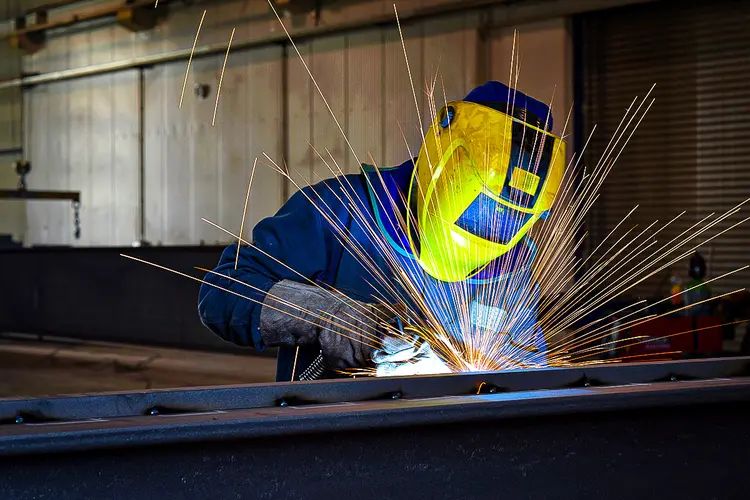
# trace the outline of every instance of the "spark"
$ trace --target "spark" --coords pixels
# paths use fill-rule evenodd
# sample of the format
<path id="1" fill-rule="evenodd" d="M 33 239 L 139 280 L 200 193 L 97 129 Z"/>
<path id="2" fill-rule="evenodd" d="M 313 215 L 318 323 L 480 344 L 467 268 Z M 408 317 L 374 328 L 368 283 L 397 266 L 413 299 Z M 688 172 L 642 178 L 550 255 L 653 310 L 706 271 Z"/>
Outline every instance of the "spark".
<path id="1" fill-rule="evenodd" d="M 190 56 L 188 60 L 185 77 L 181 94 L 179 107 L 181 110 L 187 83 L 190 69 L 193 57 L 197 44 L 201 28 L 203 24 L 206 13 L 206 10 L 204 10 L 198 27 L 192 48 Z M 159 1 L 157 0 L 157 5 Z"/>
<path id="2" fill-rule="evenodd" d="M 416 112 L 419 122 L 419 129 L 424 143 L 424 128 L 414 86 L 413 79 L 410 66 L 409 65 L 405 43 L 396 5 L 395 3 L 393 6 L 401 43 L 404 55 L 408 73 L 416 110 Z"/>
<path id="3" fill-rule="evenodd" d="M 217 89 L 217 93 L 215 106 L 212 123 L 212 126 L 216 126 L 215 125 L 216 116 L 218 108 L 220 94 L 227 62 L 232 42 L 235 32 L 235 28 L 233 28 L 228 45 L 220 77 L 219 85 Z"/>
<path id="4" fill-rule="evenodd" d="M 291 377 L 290 381 L 294 381 L 294 378 L 296 370 L 298 358 L 299 350 L 300 346 L 296 346 L 295 353 Z"/>
<path id="5" fill-rule="evenodd" d="M 236 257 L 235 262 L 235 270 L 237 270 L 241 244 L 241 237 L 244 232 L 244 227 L 249 199 L 254 176 L 256 170 L 257 162 L 257 156 L 254 161 L 248 186 L 242 218 L 240 227 Z"/>

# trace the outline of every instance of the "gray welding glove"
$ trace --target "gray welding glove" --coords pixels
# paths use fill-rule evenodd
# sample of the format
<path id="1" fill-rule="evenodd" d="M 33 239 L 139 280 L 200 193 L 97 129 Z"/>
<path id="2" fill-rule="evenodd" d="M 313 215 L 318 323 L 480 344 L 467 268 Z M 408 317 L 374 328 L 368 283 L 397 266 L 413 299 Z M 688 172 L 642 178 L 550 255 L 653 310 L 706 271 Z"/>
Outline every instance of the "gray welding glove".
<path id="1" fill-rule="evenodd" d="M 387 322 L 388 313 L 379 305 L 356 301 L 314 286 L 283 279 L 272 286 L 263 302 L 260 318 L 259 331 L 265 344 L 272 347 L 287 346 L 300 346 L 320 344 L 324 360 L 330 367 L 341 369 L 373 366 L 372 354 L 381 344 L 383 323 Z"/>

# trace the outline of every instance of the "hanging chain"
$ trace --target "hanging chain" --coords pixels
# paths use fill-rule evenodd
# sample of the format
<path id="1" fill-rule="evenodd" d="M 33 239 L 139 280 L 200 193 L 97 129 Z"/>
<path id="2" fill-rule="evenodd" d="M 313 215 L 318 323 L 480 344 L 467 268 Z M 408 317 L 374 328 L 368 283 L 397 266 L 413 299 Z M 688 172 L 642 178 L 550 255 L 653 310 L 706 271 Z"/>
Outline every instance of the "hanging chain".
<path id="1" fill-rule="evenodd" d="M 18 189 L 23 191 L 27 190 L 26 177 L 29 173 L 31 169 L 31 164 L 27 161 L 18 161 L 13 163 L 13 167 L 19 176 Z"/>
<path id="2" fill-rule="evenodd" d="M 74 217 L 74 235 L 75 239 L 80 239 L 81 232 L 80 209 L 80 201 L 73 201 Z"/>

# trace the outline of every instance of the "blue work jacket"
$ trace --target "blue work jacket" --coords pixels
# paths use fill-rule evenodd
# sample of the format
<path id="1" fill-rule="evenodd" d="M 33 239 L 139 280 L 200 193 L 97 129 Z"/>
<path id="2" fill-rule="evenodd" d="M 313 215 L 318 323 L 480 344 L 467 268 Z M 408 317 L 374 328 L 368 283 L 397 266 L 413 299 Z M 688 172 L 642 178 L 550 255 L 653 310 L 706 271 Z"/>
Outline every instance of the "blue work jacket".
<path id="1" fill-rule="evenodd" d="M 488 285 L 497 287 L 500 280 L 513 284 L 504 291 L 509 297 L 502 302 L 510 308 L 523 293 L 528 298 L 528 285 L 533 287 L 533 300 L 523 299 L 523 314 L 515 323 L 518 330 L 536 330 L 536 305 L 539 289 L 529 282 L 528 258 L 524 259 L 524 266 L 513 263 L 513 251 L 503 256 L 509 263 L 499 267 L 508 273 L 497 276 L 477 276 L 469 283 L 463 283 L 460 292 L 445 291 L 445 287 L 459 286 L 438 281 L 422 271 L 410 250 L 406 236 L 394 214 L 400 211 L 405 215 L 404 201 L 414 166 L 414 160 L 409 160 L 398 167 L 378 170 L 363 164 L 362 172 L 325 180 L 297 191 L 274 216 L 262 220 L 253 228 L 252 239 L 254 247 L 241 246 L 236 270 L 237 244 L 232 244 L 225 249 L 214 272 L 245 282 L 252 287 L 209 273 L 204 280 L 235 293 L 228 293 L 210 285 L 202 284 L 199 295 L 199 314 L 204 326 L 226 341 L 263 350 L 265 346 L 258 328 L 264 295 L 276 282 L 287 279 L 302 282 L 300 274 L 311 280 L 334 287 L 356 300 L 373 303 L 376 296 L 389 302 L 409 301 L 408 294 L 394 293 L 373 276 L 373 272 L 348 250 L 354 248 L 352 240 L 358 242 L 357 248 L 368 255 L 381 276 L 393 276 L 393 265 L 388 265 L 383 246 L 373 241 L 373 235 L 386 240 L 389 251 L 426 297 L 432 297 L 433 313 L 453 336 L 460 337 L 472 325 L 467 325 L 465 315 L 456 318 L 456 300 L 469 302 L 461 306 L 470 308 L 472 321 L 480 321 L 489 314 L 482 305 L 482 293 Z M 291 380 L 295 353 L 294 347 L 278 349 L 277 381 Z M 320 352 L 318 346 L 304 346 L 297 355 L 297 375 L 306 368 Z M 543 352 L 547 349 L 541 332 L 537 331 L 533 339 L 536 348 Z M 346 228 L 344 238 L 331 225 L 334 220 Z M 533 243 L 527 238 L 522 243 L 533 247 Z M 277 261 L 283 262 L 297 272 L 292 271 Z"/>

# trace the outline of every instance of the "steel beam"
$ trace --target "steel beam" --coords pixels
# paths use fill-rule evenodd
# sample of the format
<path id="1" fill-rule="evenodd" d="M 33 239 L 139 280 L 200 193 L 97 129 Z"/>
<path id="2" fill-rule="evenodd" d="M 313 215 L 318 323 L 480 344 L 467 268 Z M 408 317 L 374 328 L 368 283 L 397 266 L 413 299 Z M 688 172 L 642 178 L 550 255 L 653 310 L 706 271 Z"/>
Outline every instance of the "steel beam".
<path id="1" fill-rule="evenodd" d="M 0 189 L 0 199 L 13 199 L 36 200 L 69 200 L 75 202 L 80 202 L 80 192 L 64 191 L 38 190 L 24 190 L 18 189 L 14 190 L 4 189 Z"/>
<path id="2" fill-rule="evenodd" d="M 0 402 L 3 411 L 21 403 L 45 412 L 78 407 L 69 414 L 78 421 L 45 421 L 41 415 L 24 415 L 0 427 L 0 498 L 50 497 L 60 500 L 83 498 L 334 498 L 356 496 L 357 500 L 400 498 L 571 498 L 582 499 L 657 498 L 747 498 L 742 478 L 750 455 L 750 379 L 747 375 L 749 359 L 738 359 L 463 375 L 202 388 L 202 407 L 140 409 L 141 402 L 184 402 L 186 391 L 152 391 Z M 271 395 L 289 398 L 269 404 Z M 306 394 L 316 401 L 291 398 Z M 479 395 L 474 388 L 485 381 Z"/>
<path id="3" fill-rule="evenodd" d="M 19 147 L 15 148 L 0 149 L 0 156 L 11 156 L 22 155 L 23 153 L 23 148 Z"/>
<path id="4" fill-rule="evenodd" d="M 282 435 L 291 436 L 312 432 L 348 431 L 409 426 L 445 424 L 590 412 L 635 410 L 660 407 L 732 403 L 750 403 L 750 377 L 734 379 L 668 382 L 614 386 L 527 390 L 486 394 L 466 394 L 458 396 L 402 398 L 386 394 L 377 399 L 318 404 L 300 402 L 269 407 L 226 410 L 217 409 L 198 412 L 168 411 L 157 407 L 145 415 L 102 418 L 92 417 L 66 422 L 34 421 L 31 414 L 0 427 L 0 456 L 40 454 L 68 451 L 92 451 L 116 447 L 152 446 L 164 443 L 193 443 L 207 440 L 244 439 Z"/>
<path id="5" fill-rule="evenodd" d="M 215 388 L 198 388 L 63 396 L 35 399 L 0 399 L 0 421 L 12 422 L 20 415 L 26 415 L 35 420 L 53 422 L 97 418 L 126 418 L 150 414 L 155 409 L 170 413 L 198 413 L 246 409 L 271 408 L 288 404 L 334 404 L 370 401 L 384 399 L 458 397 L 475 394 L 508 394 L 539 390 L 560 390 L 569 388 L 614 387 L 630 384 L 660 384 L 664 382 L 709 381 L 717 379 L 750 377 L 750 357 L 739 357 L 671 362 L 655 362 L 595 365 L 577 367 L 397 378 L 380 378 L 346 379 L 303 382 L 243 385 Z"/>
<path id="6" fill-rule="evenodd" d="M 193 499 L 307 499 L 354 498 L 361 500 L 422 499 L 529 499 L 558 498 L 582 500 L 657 499 L 747 499 L 747 489 L 743 481 L 750 454 L 750 435 L 747 424 L 748 405 L 740 403 L 583 412 L 502 418 L 502 404 L 498 403 L 494 418 L 474 419 L 470 408 L 455 409 L 459 417 L 454 424 L 400 425 L 400 417 L 410 410 L 391 409 L 392 427 L 346 431 L 339 427 L 342 418 L 328 418 L 317 432 L 286 436 L 279 422 L 253 424 L 264 426 L 270 437 L 250 439 L 232 436 L 211 437 L 212 415 L 196 426 L 203 430 L 203 439 L 192 444 L 169 444 L 169 433 L 153 427 L 131 428 L 127 434 L 137 440 L 146 437 L 162 443 L 150 447 L 110 448 L 88 452 L 68 453 L 62 452 L 0 458 L 0 496 L 4 499 L 52 498 L 62 500 L 89 498 L 160 500 L 168 498 Z M 431 406 L 421 409 L 425 416 L 439 414 L 439 407 Z M 309 412 L 288 409 L 299 414 L 289 421 L 310 418 Z M 237 429 L 251 424 L 239 419 L 234 424 L 224 423 Z M 166 423 L 168 418 L 152 417 Z"/>
<path id="7" fill-rule="evenodd" d="M 82 14 L 80 13 L 72 15 L 67 19 L 51 22 L 43 22 L 26 26 L 16 29 L 8 34 L 0 37 L 0 40 L 7 39 L 17 38 L 45 32 L 49 30 L 62 28 L 72 26 L 80 23 L 98 20 L 109 17 L 118 18 L 121 12 L 128 13 L 140 7 L 154 7 L 154 0 L 134 0 L 129 4 L 118 5 L 96 10 L 92 12 Z M 33 11 L 34 14 L 45 14 L 45 19 L 47 10 L 38 8 Z M 124 21 L 127 23 L 130 18 L 126 15 Z M 66 2 L 60 2 L 63 4 L 72 5 L 72 3 Z M 162 2 L 164 7 L 170 2 Z M 58 5 L 57 8 L 65 6 L 66 5 Z"/>

